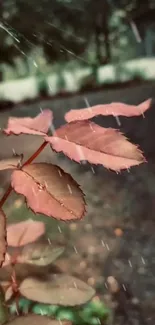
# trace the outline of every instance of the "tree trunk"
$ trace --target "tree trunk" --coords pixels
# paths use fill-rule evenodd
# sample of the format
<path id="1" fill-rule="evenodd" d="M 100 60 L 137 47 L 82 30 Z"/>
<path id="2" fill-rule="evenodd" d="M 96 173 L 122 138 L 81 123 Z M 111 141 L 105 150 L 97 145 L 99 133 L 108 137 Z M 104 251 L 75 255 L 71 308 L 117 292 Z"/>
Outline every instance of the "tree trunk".
<path id="1" fill-rule="evenodd" d="M 109 37 L 108 22 L 107 23 L 104 30 L 104 41 L 105 49 L 106 57 L 106 61 L 109 63 L 111 60 L 111 50 Z"/>
<path id="2" fill-rule="evenodd" d="M 100 33 L 100 29 L 96 24 L 95 29 L 95 37 L 96 53 L 96 61 L 98 66 L 101 64 L 102 60 L 102 53 L 101 44 Z"/>

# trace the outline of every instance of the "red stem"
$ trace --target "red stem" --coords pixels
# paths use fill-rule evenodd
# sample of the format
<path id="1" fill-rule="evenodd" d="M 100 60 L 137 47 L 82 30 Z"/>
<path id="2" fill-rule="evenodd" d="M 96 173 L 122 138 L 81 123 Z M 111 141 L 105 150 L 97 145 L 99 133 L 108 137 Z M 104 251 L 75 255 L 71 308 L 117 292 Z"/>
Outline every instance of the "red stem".
<path id="1" fill-rule="evenodd" d="M 44 141 L 41 145 L 37 150 L 37 151 L 33 153 L 33 155 L 29 158 L 28 159 L 22 166 L 23 167 L 31 163 L 42 151 L 48 143 L 49 142 Z M 8 189 L 7 189 L 2 198 L 0 201 L 0 208 L 2 208 L 2 207 L 11 193 L 13 189 L 11 185 L 9 185 Z"/>

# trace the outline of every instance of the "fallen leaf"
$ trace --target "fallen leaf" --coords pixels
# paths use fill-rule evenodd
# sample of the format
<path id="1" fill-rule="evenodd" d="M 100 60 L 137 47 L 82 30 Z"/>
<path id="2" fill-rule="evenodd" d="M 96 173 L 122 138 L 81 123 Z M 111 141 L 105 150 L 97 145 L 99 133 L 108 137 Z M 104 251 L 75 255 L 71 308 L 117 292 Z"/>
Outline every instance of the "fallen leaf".
<path id="1" fill-rule="evenodd" d="M 12 169 L 16 169 L 20 167 L 23 159 L 23 155 L 21 154 L 22 155 L 17 155 L 11 158 L 7 159 L 0 160 L 0 170 Z"/>
<path id="2" fill-rule="evenodd" d="M 17 247 L 25 245 L 29 243 L 33 242 L 45 233 L 45 226 L 43 222 L 35 221 L 28 219 L 28 220 L 13 224 L 8 225 L 7 228 L 7 240 L 8 246 Z"/>
<path id="3" fill-rule="evenodd" d="M 55 247 L 49 244 L 41 243 L 33 243 L 25 246 L 22 250 L 20 254 L 17 258 L 17 263 L 24 263 L 36 265 L 41 266 L 45 266 L 50 264 L 56 260 L 64 251 L 64 247 Z"/>
<path id="4" fill-rule="evenodd" d="M 84 304 L 91 300 L 95 294 L 95 290 L 82 281 L 72 276 L 60 274 L 55 274 L 50 277 L 49 281 L 43 281 L 33 278 L 28 278 L 24 280 L 21 284 L 19 288 L 20 293 L 25 297 L 30 300 L 39 302 L 47 304 L 51 304 L 65 306 L 75 306 Z"/>
<path id="5" fill-rule="evenodd" d="M 28 315 L 16 317 L 16 318 L 6 323 L 6 325 L 31 325 L 60 325 L 60 321 L 56 320 L 53 320 L 46 316 L 30 314 L 28 314 Z M 73 324 L 69 321 L 68 320 L 64 321 L 61 321 L 61 325 L 69 325 Z"/>
<path id="6" fill-rule="evenodd" d="M 28 205 L 35 213 L 39 213 L 59 219 L 64 220 L 81 219 L 85 212 L 85 206 L 84 195 L 78 184 L 76 183 L 70 175 L 66 173 L 59 167 L 51 164 L 45 163 L 34 163 L 23 167 L 22 170 L 17 170 L 12 172 L 11 178 L 11 182 L 12 186 L 16 192 L 21 194 L 25 196 Z"/>
<path id="7" fill-rule="evenodd" d="M 45 135 L 48 131 L 48 130 L 51 125 L 53 117 L 53 115 L 52 111 L 46 109 L 34 118 L 27 117 L 19 118 L 15 117 L 11 117 L 9 118 L 7 128 L 3 130 L 4 133 L 8 135 L 13 134 L 17 135 L 22 134 L 43 135 Z"/>
<path id="8" fill-rule="evenodd" d="M 84 160 L 86 160 L 90 163 L 97 164 L 101 164 L 105 167 L 112 170 L 116 171 L 120 171 L 122 169 L 126 169 L 139 164 L 145 162 L 145 159 L 140 151 L 137 146 L 129 142 L 125 136 L 117 130 L 110 128 L 104 128 L 90 121 L 78 121 L 76 122 L 72 122 L 63 126 L 58 129 L 52 137 L 45 137 L 45 140 L 50 143 L 52 148 L 57 152 L 62 152 L 71 159 L 77 162 Z"/>
<path id="9" fill-rule="evenodd" d="M 14 265 L 14 269 L 16 276 L 17 281 L 20 282 L 24 280 L 26 278 L 32 276 L 32 277 L 47 278 L 45 277 L 49 274 L 61 273 L 61 270 L 56 265 L 52 264 L 48 266 L 40 266 L 32 264 L 22 263 L 18 263 Z M 10 265 L 8 265 L 1 268 L 0 269 L 0 284 L 5 281 L 10 281 L 12 274 L 12 266 Z"/>
<path id="10" fill-rule="evenodd" d="M 129 117 L 143 115 L 149 108 L 151 103 L 151 99 L 149 99 L 138 105 L 130 105 L 123 103 L 117 102 L 113 102 L 109 104 L 105 104 L 97 105 L 90 107 L 82 109 L 71 110 L 65 114 L 65 120 L 68 122 L 76 121 L 81 120 L 87 120 L 99 115 L 108 116 L 106 115 L 120 116 L 124 116 Z"/>
<path id="11" fill-rule="evenodd" d="M 5 259 L 6 250 L 7 246 L 6 235 L 6 217 L 3 211 L 2 210 L 1 208 L 0 211 L 0 265 L 1 267 Z"/>

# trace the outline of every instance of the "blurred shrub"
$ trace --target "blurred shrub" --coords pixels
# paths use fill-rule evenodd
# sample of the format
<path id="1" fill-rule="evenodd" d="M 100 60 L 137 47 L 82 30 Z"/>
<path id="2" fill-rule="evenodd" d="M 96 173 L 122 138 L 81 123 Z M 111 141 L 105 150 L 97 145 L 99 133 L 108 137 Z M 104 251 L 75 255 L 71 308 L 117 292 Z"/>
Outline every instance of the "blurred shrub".
<path id="1" fill-rule="evenodd" d="M 138 81 L 146 80 L 147 78 L 146 79 L 146 74 L 144 70 L 135 69 L 130 71 L 129 70 L 129 75 L 131 80 Z"/>
<path id="2" fill-rule="evenodd" d="M 37 82 L 37 84 L 39 96 L 44 97 L 48 96 L 48 87 L 49 89 L 48 85 L 47 78 L 44 74 L 40 74 L 38 77 Z"/>
<path id="3" fill-rule="evenodd" d="M 88 75 L 82 79 L 81 84 L 79 90 L 82 91 L 88 91 L 92 90 L 92 89 L 97 87 L 97 83 L 96 78 L 93 73 L 89 75 Z"/>
<path id="4" fill-rule="evenodd" d="M 98 300 L 92 301 L 88 303 L 82 307 L 67 307 L 50 305 L 34 303 L 22 297 L 19 301 L 19 308 L 20 312 L 25 313 L 27 313 L 30 309 L 33 313 L 41 315 L 46 315 L 52 318 L 54 318 L 61 321 L 62 320 L 68 320 L 72 321 L 73 325 L 93 325 L 106 324 L 106 322 L 110 313 L 110 312 L 107 308 L 104 303 Z M 10 307 L 10 310 L 12 314 L 16 314 L 16 306 L 14 302 Z"/>

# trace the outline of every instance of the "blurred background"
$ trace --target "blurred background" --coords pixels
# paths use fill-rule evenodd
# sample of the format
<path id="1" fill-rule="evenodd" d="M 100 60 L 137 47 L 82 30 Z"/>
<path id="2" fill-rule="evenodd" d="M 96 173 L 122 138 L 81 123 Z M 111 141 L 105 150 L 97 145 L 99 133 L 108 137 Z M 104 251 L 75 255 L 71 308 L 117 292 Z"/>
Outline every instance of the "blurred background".
<path id="1" fill-rule="evenodd" d="M 133 168 L 118 175 L 99 166 L 92 166 L 88 164 L 77 164 L 69 160 L 61 154 L 55 154 L 48 146 L 41 154 L 37 161 L 46 161 L 58 164 L 73 176 L 85 192 L 88 206 L 86 218 L 77 223 L 64 224 L 39 215 L 35 216 L 26 206 L 23 198 L 13 194 L 8 201 L 5 207 L 9 222 L 14 222 L 29 218 L 37 220 L 44 220 L 47 226 L 47 235 L 52 240 L 62 242 L 66 248 L 66 254 L 56 263 L 62 270 L 68 273 L 73 274 L 96 288 L 97 294 L 105 299 L 107 290 L 106 281 L 108 276 L 116 276 L 122 284 L 126 283 L 130 286 L 134 297 L 138 297 L 146 313 L 146 324 L 155 324 L 155 260 L 154 256 L 155 238 L 154 234 L 155 226 L 155 109 L 154 101 L 155 85 L 155 1 L 125 0 L 0 0 L 0 128 L 4 127 L 9 116 L 29 116 L 33 117 L 46 107 L 54 112 L 54 120 L 53 129 L 65 123 L 64 114 L 71 109 L 76 109 L 103 103 L 120 102 L 137 105 L 148 98 L 152 98 L 152 103 L 150 108 L 144 116 L 130 118 L 120 117 L 119 120 L 111 116 L 94 118 L 95 122 L 105 127 L 111 127 L 119 129 L 134 143 L 140 146 L 149 162 Z M 0 133 L 0 159 L 10 157 L 12 150 L 18 154 L 23 152 L 25 159 L 31 155 L 41 142 L 40 138 L 36 136 L 7 137 Z M 0 193 L 3 194 L 9 183 L 10 172 L 0 172 Z M 135 324 L 143 325 L 139 316 L 135 316 Z"/>
<path id="2" fill-rule="evenodd" d="M 0 99 L 16 102 L 40 96 L 46 96 L 88 90 L 119 82 L 150 80 L 155 78 L 154 66 L 155 42 L 155 25 L 154 21 L 155 9 L 155 1 L 147 0 L 143 3 L 139 0 L 77 0 L 79 1 L 71 0 L 15 0 L 1 0 L 0 5 L 0 85 Z"/>

